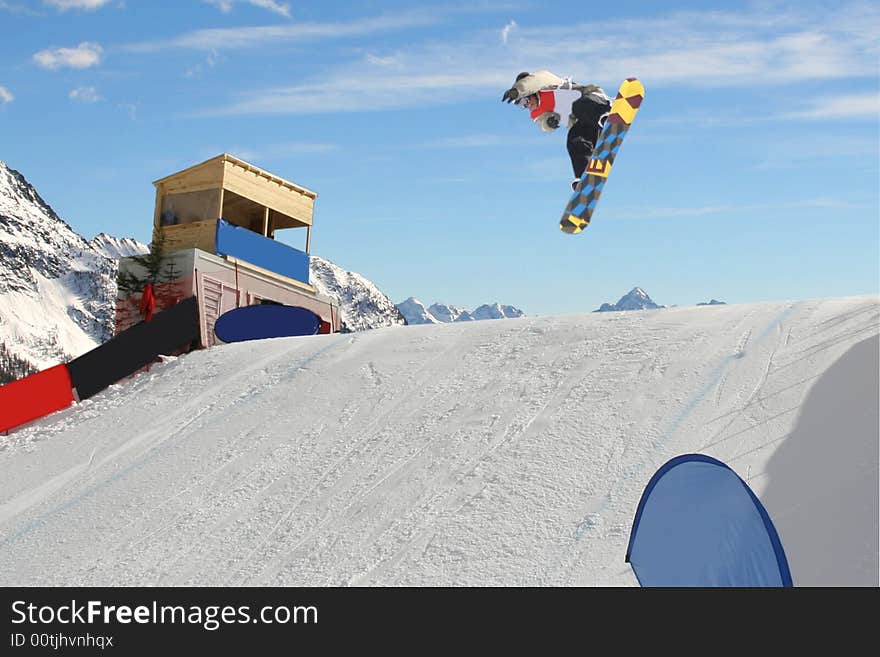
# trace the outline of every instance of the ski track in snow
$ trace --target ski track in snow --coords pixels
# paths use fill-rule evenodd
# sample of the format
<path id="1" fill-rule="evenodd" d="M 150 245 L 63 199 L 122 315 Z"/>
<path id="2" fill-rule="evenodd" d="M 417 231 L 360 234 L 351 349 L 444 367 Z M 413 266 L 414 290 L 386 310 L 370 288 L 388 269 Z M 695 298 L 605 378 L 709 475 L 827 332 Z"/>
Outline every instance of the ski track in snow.
<path id="1" fill-rule="evenodd" d="M 766 463 L 790 433 L 813 382 L 851 346 L 878 333 L 878 298 L 868 297 L 654 310 L 377 329 L 360 333 L 240 343 L 191 354 L 157 366 L 82 403 L 11 434 L 0 443 L 0 583 L 5 585 L 402 586 L 422 585 L 637 586 L 635 578 L 623 560 L 635 509 L 644 487 L 657 467 L 678 454 L 700 451 L 725 461 L 761 495 Z"/>

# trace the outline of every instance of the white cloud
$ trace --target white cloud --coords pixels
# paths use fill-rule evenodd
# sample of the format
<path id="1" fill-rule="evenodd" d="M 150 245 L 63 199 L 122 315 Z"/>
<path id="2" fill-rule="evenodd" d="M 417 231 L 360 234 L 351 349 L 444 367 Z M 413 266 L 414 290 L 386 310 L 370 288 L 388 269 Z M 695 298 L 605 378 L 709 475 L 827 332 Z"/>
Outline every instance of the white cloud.
<path id="1" fill-rule="evenodd" d="M 322 154 L 338 150 L 339 146 L 331 143 L 305 142 L 286 142 L 269 145 L 259 150 L 244 148 L 230 151 L 237 154 L 240 158 L 251 162 L 282 159 L 294 156 Z"/>
<path id="2" fill-rule="evenodd" d="M 204 0 L 204 2 L 218 7 L 222 12 L 227 13 L 231 12 L 235 2 L 245 2 L 254 6 L 268 10 L 272 12 L 289 18 L 291 17 L 290 8 L 288 4 L 275 1 L 276 0 Z"/>
<path id="3" fill-rule="evenodd" d="M 554 62 L 561 74 L 573 73 L 576 78 L 587 72 L 592 80 L 619 79 L 633 74 L 654 84 L 716 87 L 723 86 L 748 86 L 816 80 L 876 76 L 876 63 L 880 50 L 877 40 L 865 26 L 880 23 L 880 7 L 859 2 L 842 3 L 833 13 L 810 11 L 793 8 L 778 10 L 753 9 L 730 13 L 719 11 L 673 13 L 653 19 L 603 21 L 592 28 L 591 33 L 609 35 L 605 38 L 577 39 L 576 34 L 584 25 L 544 28 L 521 29 L 517 45 L 528 61 Z M 626 34 L 626 40 L 614 35 Z"/>
<path id="4" fill-rule="evenodd" d="M 103 50 L 99 44 L 90 42 L 84 42 L 73 48 L 58 48 L 42 50 L 33 55 L 34 61 L 41 67 L 53 70 L 64 67 L 83 69 L 98 65 L 101 61 Z"/>
<path id="5" fill-rule="evenodd" d="M 730 214 L 747 214 L 752 215 L 765 214 L 771 217 L 773 212 L 785 210 L 814 208 L 815 209 L 843 209 L 853 207 L 849 202 L 830 198 L 815 198 L 786 202 L 736 205 L 738 204 L 676 208 L 655 208 L 621 209 L 615 216 L 624 219 L 643 219 L 697 217 Z"/>
<path id="6" fill-rule="evenodd" d="M 65 11 L 73 9 L 75 10 L 94 11 L 109 3 L 112 0 L 44 0 L 45 4 L 55 7 L 61 11 Z"/>
<path id="7" fill-rule="evenodd" d="M 35 16 L 39 13 L 25 6 L 16 3 L 8 2 L 4 0 L 0 0 L 0 11 L 5 11 L 14 14 L 28 15 Z"/>
<path id="8" fill-rule="evenodd" d="M 324 113 L 328 111 L 345 112 L 372 110 L 383 110 L 436 104 L 438 99 L 455 98 L 454 90 L 458 93 L 474 87 L 494 89 L 505 82 L 508 76 L 497 72 L 477 73 L 465 70 L 459 73 L 441 73 L 409 74 L 409 69 L 404 73 L 374 73 L 370 71 L 361 71 L 350 76 L 331 76 L 327 82 L 276 88 L 242 94 L 242 100 L 223 109 L 209 111 L 200 115 L 277 114 L 303 114 Z M 339 92 L 346 89 L 358 89 L 357 94 Z"/>
<path id="9" fill-rule="evenodd" d="M 380 56 L 368 53 L 365 58 L 368 63 L 378 67 L 399 67 L 398 57 L 396 55 L 392 56 Z"/>
<path id="10" fill-rule="evenodd" d="M 95 103 L 102 99 L 94 86 L 85 86 L 73 89 L 69 94 L 69 98 L 72 100 L 85 103 Z"/>
<path id="11" fill-rule="evenodd" d="M 7 104 L 13 102 L 14 98 L 13 94 L 4 86 L 0 86 L 0 104 Z"/>
<path id="12" fill-rule="evenodd" d="M 263 49 L 269 44 L 286 42 L 293 43 L 311 42 L 326 39 L 347 39 L 435 24 L 439 19 L 429 12 L 411 11 L 389 16 L 383 16 L 348 22 L 324 23 L 303 23 L 236 28 L 217 28 L 203 29 L 185 33 L 169 41 L 149 41 L 129 45 L 124 48 L 132 52 L 165 52 L 170 48 L 179 48 L 199 50 L 224 50 L 258 48 Z"/>
<path id="13" fill-rule="evenodd" d="M 594 82 L 614 90 L 621 79 L 636 75 L 644 81 L 649 94 L 656 87 L 695 89 L 741 88 L 747 94 L 795 83 L 875 78 L 879 46 L 866 24 L 880 22 L 880 9 L 857 3 L 840 6 L 833 16 L 787 11 L 690 12 L 636 20 L 606 19 L 583 24 L 515 28 L 517 38 L 504 43 L 489 31 L 477 30 L 457 36 L 454 42 L 414 40 L 394 54 L 394 67 L 380 66 L 377 56 L 352 61 L 333 70 L 324 70 L 296 85 L 240 91 L 240 99 L 211 111 L 227 115 L 273 113 L 305 114 L 330 110 L 344 112 L 427 106 L 451 101 L 465 93 L 478 98 L 508 87 L 517 72 L 546 66 L 579 82 Z M 265 47 L 266 39 L 312 40 L 370 35 L 382 29 L 415 27 L 422 15 L 382 17 L 346 24 L 311 24 L 241 30 L 233 32 L 203 31 L 183 35 L 174 42 L 177 46 L 198 47 L 223 43 L 225 47 Z M 778 92 L 780 109 L 792 89 Z M 358 94 L 339 94 L 340 89 L 358 88 Z M 593 36 L 584 40 L 586 30 Z"/>
<path id="14" fill-rule="evenodd" d="M 802 169 L 815 170 L 816 162 L 821 161 L 828 156 L 828 140 L 813 140 L 792 136 L 791 137 L 774 139 L 773 145 L 763 153 L 764 160 L 755 160 L 750 168 L 760 171 L 780 171 Z M 851 136 L 835 135 L 833 142 L 834 157 L 846 160 L 850 171 L 864 165 L 876 166 L 878 146 L 874 140 Z"/>
<path id="15" fill-rule="evenodd" d="M 517 23 L 512 20 L 501 30 L 501 38 L 502 42 L 506 44 L 510 35 L 511 31 L 518 27 Z"/>
<path id="16" fill-rule="evenodd" d="M 815 100 L 812 108 L 805 110 L 788 114 L 784 118 L 818 119 L 823 120 L 845 118 L 871 118 L 876 119 L 880 118 L 880 95 L 873 93 L 863 94 L 825 97 Z"/>
<path id="17" fill-rule="evenodd" d="M 184 73 L 184 77 L 196 79 L 201 77 L 206 70 L 212 69 L 224 59 L 215 51 L 210 51 L 204 61 L 188 68 Z"/>

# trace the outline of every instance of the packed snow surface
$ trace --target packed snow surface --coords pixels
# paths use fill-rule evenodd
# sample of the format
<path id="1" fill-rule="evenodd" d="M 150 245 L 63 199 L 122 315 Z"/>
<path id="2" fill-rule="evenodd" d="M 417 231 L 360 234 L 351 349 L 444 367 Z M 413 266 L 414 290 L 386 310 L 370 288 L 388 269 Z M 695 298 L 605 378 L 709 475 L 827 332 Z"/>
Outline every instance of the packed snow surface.
<path id="1" fill-rule="evenodd" d="M 624 558 L 634 513 L 645 486 L 658 467 L 674 456 L 699 451 L 731 465 L 763 502 L 781 537 L 796 585 L 878 585 L 878 297 L 853 297 L 411 326 L 393 326 L 355 333 L 276 339 L 221 346 L 164 362 L 124 383 L 0 439 L 0 585 L 97 586 L 101 585 L 414 586 L 430 585 L 637 586 L 634 574 Z"/>

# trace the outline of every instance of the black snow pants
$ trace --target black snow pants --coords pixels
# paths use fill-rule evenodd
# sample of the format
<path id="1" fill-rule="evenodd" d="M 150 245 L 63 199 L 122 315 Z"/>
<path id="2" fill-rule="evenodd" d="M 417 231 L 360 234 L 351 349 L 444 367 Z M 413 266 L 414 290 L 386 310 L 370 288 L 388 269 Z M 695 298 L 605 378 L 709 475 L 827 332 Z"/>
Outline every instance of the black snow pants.
<path id="1" fill-rule="evenodd" d="M 600 102 L 588 97 L 582 97 L 573 103 L 572 112 L 577 119 L 576 123 L 569 131 L 567 137 L 567 147 L 575 177 L 580 178 L 586 168 L 605 120 L 605 116 L 610 111 L 611 102 Z"/>

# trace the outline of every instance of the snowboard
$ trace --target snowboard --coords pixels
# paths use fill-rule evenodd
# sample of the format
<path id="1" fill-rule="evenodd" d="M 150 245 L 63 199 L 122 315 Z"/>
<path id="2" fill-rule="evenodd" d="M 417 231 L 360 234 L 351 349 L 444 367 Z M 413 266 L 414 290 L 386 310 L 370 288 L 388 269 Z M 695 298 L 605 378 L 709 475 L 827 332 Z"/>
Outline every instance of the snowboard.
<path id="1" fill-rule="evenodd" d="M 560 229 L 567 234 L 577 234 L 586 228 L 591 219 L 606 182 L 615 158 L 643 100 L 645 91 L 641 82 L 635 78 L 628 78 L 620 86 L 596 145 L 591 158 L 564 211 L 560 223 Z"/>

